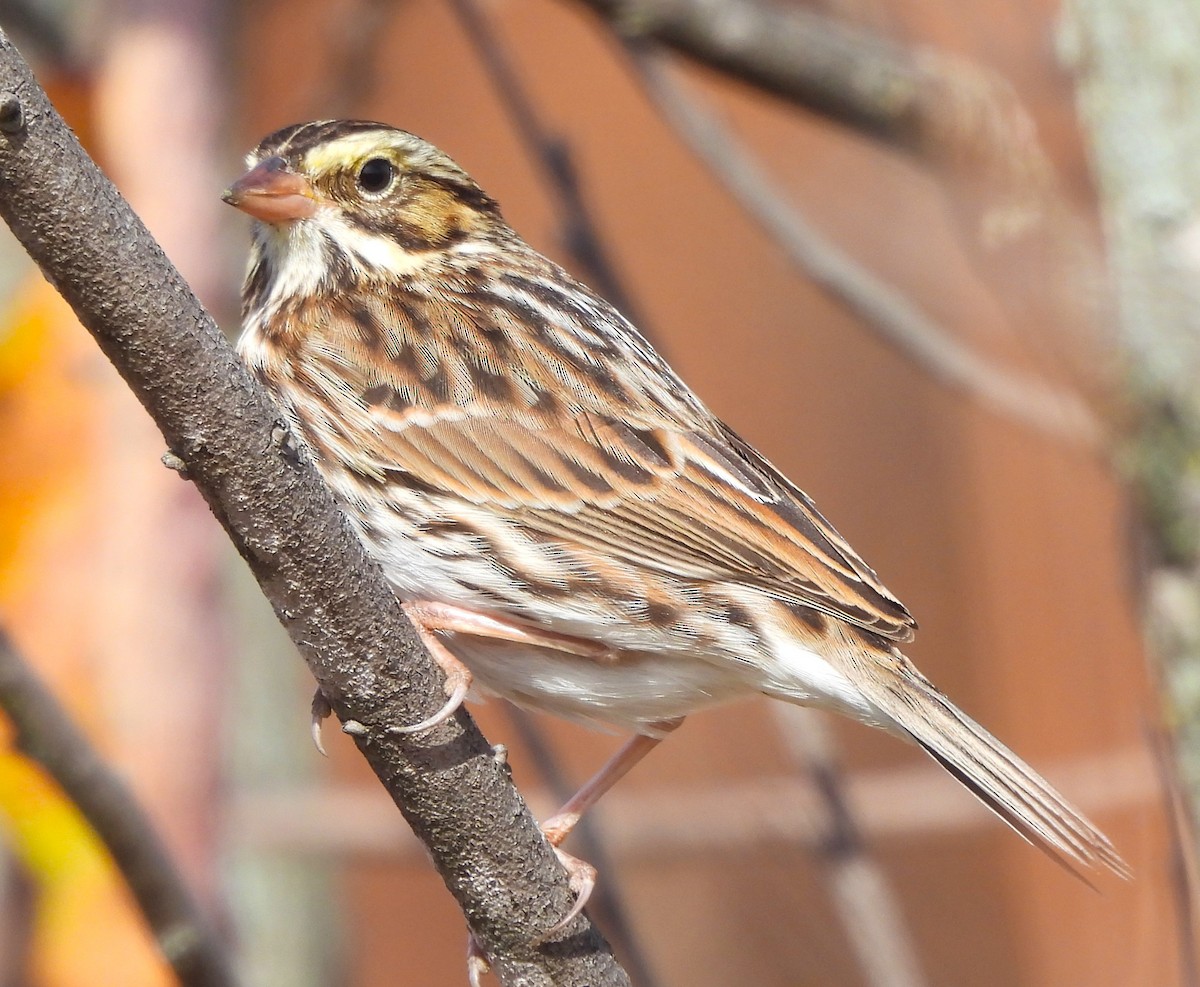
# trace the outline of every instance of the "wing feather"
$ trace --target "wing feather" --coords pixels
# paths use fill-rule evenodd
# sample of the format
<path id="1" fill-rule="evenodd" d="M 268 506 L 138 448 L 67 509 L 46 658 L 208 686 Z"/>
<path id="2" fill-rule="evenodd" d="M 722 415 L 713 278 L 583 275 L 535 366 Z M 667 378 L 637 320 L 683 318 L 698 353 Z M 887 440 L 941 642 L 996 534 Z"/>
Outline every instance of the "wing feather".
<path id="1" fill-rule="evenodd" d="M 308 430 L 317 447 L 324 427 L 336 452 L 327 459 L 352 458 L 361 474 L 418 486 L 452 515 L 455 500 L 484 508 L 535 538 L 569 544 L 573 557 L 595 557 L 599 571 L 616 561 L 668 578 L 753 585 L 781 600 L 826 612 L 896 641 L 910 639 L 916 622 L 799 488 L 709 412 L 621 316 L 555 269 L 561 284 L 540 280 L 544 295 L 524 287 L 519 321 L 494 291 L 440 299 L 437 320 L 416 311 L 416 301 L 371 309 L 368 334 L 327 300 L 304 314 L 304 324 L 323 326 L 323 333 L 301 339 L 299 363 L 336 412 Z M 588 300 L 589 326 L 579 321 L 579 299 Z M 337 422 L 355 422 L 352 435 Z"/>
<path id="2" fill-rule="evenodd" d="M 534 535 L 570 543 L 573 548 L 680 578 L 751 584 L 786 602 L 810 606 L 897 641 L 910 639 L 916 622 L 804 495 L 730 432 L 687 432 L 662 426 L 644 430 L 590 413 L 578 414 L 565 429 L 562 423 L 498 419 L 492 413 L 462 416 L 457 407 L 453 416 L 429 415 L 381 433 L 374 453 L 381 472 L 394 464 L 445 494 L 489 509 Z"/>

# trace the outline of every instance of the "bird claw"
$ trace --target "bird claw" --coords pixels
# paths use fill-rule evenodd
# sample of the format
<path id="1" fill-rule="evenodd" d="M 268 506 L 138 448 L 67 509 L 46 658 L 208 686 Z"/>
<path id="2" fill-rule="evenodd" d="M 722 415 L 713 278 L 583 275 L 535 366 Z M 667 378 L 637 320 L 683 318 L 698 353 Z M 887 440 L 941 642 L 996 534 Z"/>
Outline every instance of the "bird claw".
<path id="1" fill-rule="evenodd" d="M 564 917 L 552 927 L 533 941 L 536 946 L 565 928 L 578 916 L 583 912 L 595 888 L 597 875 L 595 867 L 555 846 L 554 850 L 562 866 L 567 870 L 569 877 L 569 885 L 575 896 L 574 904 Z"/>
<path id="2" fill-rule="evenodd" d="M 313 696 L 311 706 L 311 712 L 310 731 L 313 743 L 319 753 L 323 756 L 328 757 L 322 741 L 322 722 L 331 715 L 332 709 L 327 698 L 318 686 Z"/>
<path id="3" fill-rule="evenodd" d="M 436 713 L 427 719 L 415 724 L 399 727 L 390 727 L 388 732 L 396 734 L 412 734 L 432 728 L 450 719 L 464 702 L 469 692 L 472 682 L 471 676 L 464 666 L 448 669 L 445 687 L 449 697 L 445 705 Z"/>
<path id="4" fill-rule="evenodd" d="M 468 937 L 467 960 L 468 979 L 471 987 L 482 987 L 481 978 L 492 970 L 487 958 L 473 933 L 469 933 Z"/>

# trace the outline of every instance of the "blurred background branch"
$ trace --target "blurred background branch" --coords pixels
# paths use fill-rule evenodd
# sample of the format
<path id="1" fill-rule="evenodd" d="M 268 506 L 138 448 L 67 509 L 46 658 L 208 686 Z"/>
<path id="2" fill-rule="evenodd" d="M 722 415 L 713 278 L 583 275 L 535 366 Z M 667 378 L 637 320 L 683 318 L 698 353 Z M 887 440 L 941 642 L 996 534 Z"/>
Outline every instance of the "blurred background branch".
<path id="1" fill-rule="evenodd" d="M 834 741 L 821 712 L 779 705 L 771 710 L 798 771 L 807 775 L 822 808 L 811 848 L 822 863 L 828 888 L 849 944 L 855 955 L 865 983 L 874 987 L 921 987 L 926 983 L 918 953 L 895 894 L 867 844 L 857 808 L 852 804 L 844 775 L 837 761 Z"/>
<path id="2" fill-rule="evenodd" d="M 156 830 L 122 781 L 103 761 L 65 711 L 16 652 L 4 631 L 0 631 L 0 707 L 14 728 L 16 748 L 39 763 L 60 786 L 102 840 L 127 883 L 161 951 L 183 987 L 233 987 L 237 982 L 226 946 L 188 888 Z"/>
<path id="3" fill-rule="evenodd" d="M 815 10 L 766 0 L 576 0 L 602 16 L 619 36 L 631 40 L 653 40 L 701 64 L 720 71 L 943 170 L 971 173 L 973 182 L 985 174 L 1011 196 L 1038 194 L 1046 168 L 1027 114 L 1007 81 L 979 66 L 928 46 L 908 46 Z"/>
<path id="4" fill-rule="evenodd" d="M 508 51 L 477 0 L 452 0 L 452 6 L 480 61 L 484 67 L 511 120 L 514 131 L 524 144 L 545 179 L 545 187 L 553 199 L 558 217 L 560 241 L 574 265 L 578 275 L 608 300 L 648 338 L 653 336 L 617 273 L 586 201 L 568 142 L 544 124 L 526 88 L 522 83 Z"/>
<path id="5" fill-rule="evenodd" d="M 726 189 L 769 234 L 798 269 L 860 319 L 864 325 L 940 383 L 981 403 L 988 409 L 1063 440 L 1090 448 L 1099 447 L 1106 432 L 1081 399 L 1065 390 L 1005 369 L 995 360 L 982 358 L 916 307 L 901 291 L 872 274 L 823 236 L 810 224 L 727 127 L 674 77 L 664 55 L 638 42 L 627 47 L 649 97 L 686 145 L 714 172 Z"/>
<path id="6" fill-rule="evenodd" d="M 954 60 L 926 48 L 918 58 L 900 44 L 812 10 L 765 0 L 579 0 L 602 17 L 623 37 L 655 40 L 696 61 L 726 73 L 827 118 L 910 153 L 941 158 L 953 149 L 964 158 L 1007 156 L 995 144 L 1008 131 L 992 127 L 997 93 L 1006 93 L 1005 102 L 1012 102 L 1006 86 L 997 78 L 963 92 L 959 67 Z"/>

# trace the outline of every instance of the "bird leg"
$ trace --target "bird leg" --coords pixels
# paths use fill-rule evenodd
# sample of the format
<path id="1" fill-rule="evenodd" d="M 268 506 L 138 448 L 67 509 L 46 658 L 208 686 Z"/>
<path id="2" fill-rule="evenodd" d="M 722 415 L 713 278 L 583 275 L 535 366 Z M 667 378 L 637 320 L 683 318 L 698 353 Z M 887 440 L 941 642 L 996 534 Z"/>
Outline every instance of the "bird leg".
<path id="1" fill-rule="evenodd" d="M 586 657 L 598 661 L 617 661 L 616 655 L 608 646 L 483 614 L 448 603 L 420 600 L 410 600 L 403 603 L 404 609 L 433 658 L 446 674 L 446 691 L 449 699 L 443 708 L 426 720 L 410 726 L 390 728 L 395 733 L 414 733 L 436 726 L 451 717 L 465 699 L 472 683 L 472 673 L 446 647 L 437 636 L 437 632 L 443 631 L 526 644 Z"/>
<path id="2" fill-rule="evenodd" d="M 655 729 L 662 732 L 657 736 L 637 734 L 630 738 L 553 816 L 542 822 L 541 827 L 549 842 L 556 847 L 564 841 L 578 823 L 583 814 L 665 738 L 666 734 L 678 727 L 682 722 L 682 718 L 655 724 Z"/>
<path id="3" fill-rule="evenodd" d="M 618 658 L 616 652 L 607 645 L 529 625 L 522 622 L 483 614 L 453 604 L 430 601 L 409 601 L 404 604 L 404 609 L 414 624 L 431 631 L 449 631 L 477 637 L 520 643 L 583 657 L 602 662 L 615 662 Z"/>
<path id="4" fill-rule="evenodd" d="M 574 829 L 585 812 L 589 809 L 672 731 L 684 721 L 680 718 L 652 724 L 658 735 L 637 734 L 631 738 L 552 816 L 540 824 L 542 830 L 569 875 L 570 885 L 576 896 L 575 904 L 566 915 L 540 938 L 554 934 L 570 923 L 585 907 L 595 886 L 596 872 L 594 867 L 561 849 L 560 845 Z"/>

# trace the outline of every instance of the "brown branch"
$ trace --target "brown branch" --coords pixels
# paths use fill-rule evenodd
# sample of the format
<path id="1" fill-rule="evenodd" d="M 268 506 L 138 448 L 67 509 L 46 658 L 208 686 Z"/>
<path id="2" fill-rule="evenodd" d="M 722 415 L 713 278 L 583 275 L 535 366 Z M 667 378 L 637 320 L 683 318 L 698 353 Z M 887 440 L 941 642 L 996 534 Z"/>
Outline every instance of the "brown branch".
<path id="1" fill-rule="evenodd" d="M 237 983 L 225 947 L 187 886 L 154 827 L 122 780 L 106 765 L 77 726 L 29 666 L 16 653 L 4 632 L 0 632 L 0 705 L 16 730 L 16 748 L 44 767 L 86 819 L 108 850 L 128 885 L 160 949 L 184 987 L 232 987 Z"/>
<path id="2" fill-rule="evenodd" d="M 629 44 L 630 55 L 651 100 L 682 139 L 805 275 L 857 316 L 883 340 L 943 385 L 968 395 L 995 412 L 1056 437 L 1090 448 L 1100 446 L 1105 430 L 1082 400 L 1045 382 L 1009 371 L 975 353 L 915 306 L 899 290 L 863 268 L 813 228 L 722 122 L 674 79 L 664 56 L 644 44 Z"/>
<path id="3" fill-rule="evenodd" d="M 566 914 L 572 900 L 565 873 L 484 739 L 465 710 L 441 726 L 416 736 L 391 733 L 389 727 L 423 720 L 443 704 L 442 677 L 422 648 L 395 597 L 310 464 L 291 453 L 279 414 L 135 215 L 80 148 L 7 38 L 0 34 L 0 214 L 104 350 L 156 423 L 253 572 L 334 710 L 425 846 L 504 984 L 625 984 L 629 982 L 601 938 L 582 917 L 539 948 L 530 944 Z"/>

